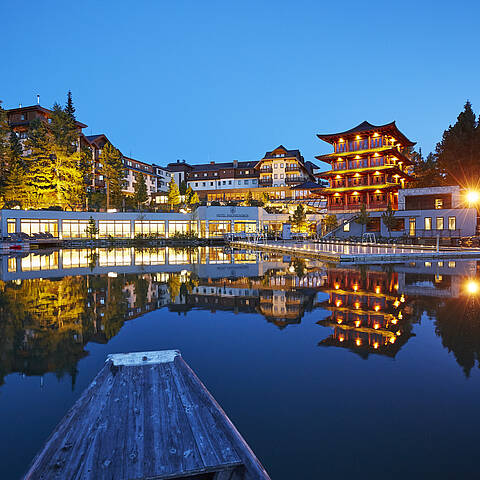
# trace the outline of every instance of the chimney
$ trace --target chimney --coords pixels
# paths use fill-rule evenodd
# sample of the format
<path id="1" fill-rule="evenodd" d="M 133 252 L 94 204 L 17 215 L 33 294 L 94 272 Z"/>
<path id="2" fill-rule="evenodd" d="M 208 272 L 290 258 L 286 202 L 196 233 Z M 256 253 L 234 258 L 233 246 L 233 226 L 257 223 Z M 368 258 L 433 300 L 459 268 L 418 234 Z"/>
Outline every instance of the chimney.
<path id="1" fill-rule="evenodd" d="M 215 165 L 215 161 L 211 161 L 210 163 L 211 165 Z"/>
<path id="2" fill-rule="evenodd" d="M 37 94 L 37 105 L 40 105 L 40 96 L 41 95 Z"/>
<path id="3" fill-rule="evenodd" d="M 233 160 L 233 168 L 238 168 L 238 160 Z"/>

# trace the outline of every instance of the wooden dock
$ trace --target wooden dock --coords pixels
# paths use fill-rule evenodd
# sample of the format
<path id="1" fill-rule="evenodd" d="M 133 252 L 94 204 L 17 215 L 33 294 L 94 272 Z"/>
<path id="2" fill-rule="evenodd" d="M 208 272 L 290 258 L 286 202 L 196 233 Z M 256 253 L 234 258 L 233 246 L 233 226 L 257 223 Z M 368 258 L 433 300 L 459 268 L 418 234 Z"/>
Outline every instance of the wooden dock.
<path id="1" fill-rule="evenodd" d="M 426 246 L 388 245 L 349 243 L 334 243 L 328 244 L 309 242 L 266 242 L 232 241 L 229 246 L 236 249 L 242 249 L 252 251 L 264 251 L 304 258 L 309 258 L 336 263 L 363 263 L 367 264 L 378 263 L 401 263 L 414 260 L 435 260 L 480 259 L 480 249 L 448 249 L 437 251 L 433 248 Z"/>
<path id="2" fill-rule="evenodd" d="M 257 480 L 270 478 L 250 448 L 219 405 L 176 350 L 109 355 L 105 365 L 79 399 L 58 425 L 34 460 L 24 478 L 30 480 L 46 479 L 65 480 L 135 480 L 174 479 Z"/>

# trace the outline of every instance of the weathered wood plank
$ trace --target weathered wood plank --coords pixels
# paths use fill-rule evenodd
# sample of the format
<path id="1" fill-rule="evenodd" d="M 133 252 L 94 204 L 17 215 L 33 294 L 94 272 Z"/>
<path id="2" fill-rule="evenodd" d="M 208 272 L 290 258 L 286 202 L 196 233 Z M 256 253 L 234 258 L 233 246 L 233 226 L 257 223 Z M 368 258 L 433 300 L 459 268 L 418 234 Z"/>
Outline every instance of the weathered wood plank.
<path id="1" fill-rule="evenodd" d="M 217 427 L 225 432 L 235 446 L 236 451 L 246 469 L 245 480 L 264 479 L 270 479 L 269 475 L 241 435 L 223 410 L 193 371 L 183 359 L 182 357 L 177 357 L 174 361 L 179 371 L 183 373 L 185 380 L 190 387 L 199 392 L 199 401 L 207 405 L 209 409 L 213 409 L 219 413 Z"/>
<path id="2" fill-rule="evenodd" d="M 195 474 L 217 472 L 217 480 L 269 479 L 267 475 L 247 445 L 209 393 L 176 351 L 162 352 L 141 352 L 132 356 L 116 355 L 109 357 L 104 367 L 50 436 L 44 448 L 35 458 L 25 478 L 29 480 L 137 480 L 188 477 Z"/>

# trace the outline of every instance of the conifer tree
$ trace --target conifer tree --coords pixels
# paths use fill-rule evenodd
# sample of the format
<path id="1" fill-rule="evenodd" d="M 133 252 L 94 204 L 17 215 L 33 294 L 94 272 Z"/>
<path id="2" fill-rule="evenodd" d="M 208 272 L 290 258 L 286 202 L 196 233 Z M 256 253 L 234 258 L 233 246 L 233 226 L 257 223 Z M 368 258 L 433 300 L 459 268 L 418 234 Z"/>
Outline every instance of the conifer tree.
<path id="1" fill-rule="evenodd" d="M 8 163 L 9 141 L 10 127 L 9 129 L 8 122 L 7 113 L 2 107 L 2 103 L 0 100 L 0 187 L 2 186 L 1 183 L 3 175 L 1 175 Z"/>
<path id="2" fill-rule="evenodd" d="M 31 123 L 26 142 L 26 147 L 30 152 L 26 159 L 26 193 L 28 206 L 37 208 L 52 205 L 55 197 L 54 173 L 54 164 L 52 160 L 51 144 L 51 140 L 47 125 L 43 122 L 37 119 Z"/>
<path id="3" fill-rule="evenodd" d="M 306 224 L 306 212 L 304 208 L 300 203 L 296 208 L 292 216 L 289 217 L 289 221 L 298 229 L 301 230 Z"/>
<path id="4" fill-rule="evenodd" d="M 362 204 L 361 207 L 360 211 L 356 219 L 355 220 L 356 223 L 361 225 L 361 229 L 362 237 L 364 232 L 365 227 L 368 223 L 370 218 L 370 214 L 367 212 L 365 204 Z"/>
<path id="5" fill-rule="evenodd" d="M 137 208 L 140 209 L 143 204 L 148 200 L 148 195 L 147 188 L 144 175 L 141 173 L 136 174 L 136 181 L 134 187 L 134 198 Z"/>
<path id="6" fill-rule="evenodd" d="M 25 169 L 20 162 L 12 162 L 9 166 L 6 178 L 4 192 L 4 200 L 7 205 L 11 207 L 12 206 L 17 205 L 23 208 L 27 205 L 27 177 Z"/>
<path id="7" fill-rule="evenodd" d="M 192 206 L 198 205 L 200 203 L 199 198 L 197 192 L 194 191 L 191 197 L 190 198 L 189 204 Z"/>
<path id="8" fill-rule="evenodd" d="M 425 159 L 420 148 L 418 152 L 414 151 L 410 152 L 410 157 L 414 163 L 413 167 L 414 181 L 407 184 L 411 188 L 416 188 L 436 186 L 440 186 L 444 184 L 445 180 L 439 168 L 435 154 L 430 153 Z"/>
<path id="9" fill-rule="evenodd" d="M 73 104 L 72 95 L 70 89 L 67 94 L 67 100 L 65 108 L 65 112 L 74 122 L 75 120 L 75 112 L 76 110 Z"/>
<path id="10" fill-rule="evenodd" d="M 189 184 L 185 192 L 185 202 L 186 204 L 190 204 L 191 202 L 191 198 L 193 194 L 193 190 L 191 186 Z"/>
<path id="11" fill-rule="evenodd" d="M 172 178 L 169 184 L 168 197 L 168 203 L 171 207 L 173 210 L 173 208 L 181 203 L 181 200 L 179 190 L 177 185 L 173 177 Z"/>
<path id="12" fill-rule="evenodd" d="M 106 186 L 107 202 L 107 209 L 110 208 L 111 201 L 117 201 L 121 195 L 121 185 L 124 172 L 122 159 L 123 159 L 121 152 L 117 149 L 108 141 L 104 146 L 100 158 L 100 163 L 102 164 L 101 173 L 103 174 Z"/>
<path id="13" fill-rule="evenodd" d="M 391 238 L 391 230 L 395 227 L 396 221 L 395 216 L 395 212 L 392 207 L 390 203 L 389 203 L 386 211 L 382 213 L 381 217 L 383 222 L 387 229 L 389 234 L 389 238 Z"/>
<path id="14" fill-rule="evenodd" d="M 186 182 L 184 181 L 186 180 L 182 180 L 179 186 L 179 192 L 181 196 L 186 195 L 186 194 L 188 187 Z"/>
<path id="15" fill-rule="evenodd" d="M 478 155 L 479 141 L 479 130 L 478 123 L 472 108 L 471 103 L 467 101 L 462 112 L 459 115 L 455 124 L 447 129 L 443 134 L 442 141 L 437 144 L 436 149 L 436 156 L 440 170 L 442 171 L 446 178 L 447 184 L 459 184 L 464 187 L 472 186 L 472 180 L 476 181 L 480 176 L 480 156 Z"/>
<path id="16" fill-rule="evenodd" d="M 52 158 L 54 162 L 54 181 L 56 193 L 56 201 L 58 205 L 67 206 L 72 209 L 74 209 L 83 204 L 86 192 L 85 185 L 84 173 L 81 168 L 81 155 L 77 148 L 78 134 L 74 118 L 64 110 L 57 104 L 55 104 L 52 111 L 50 129 L 52 140 Z"/>

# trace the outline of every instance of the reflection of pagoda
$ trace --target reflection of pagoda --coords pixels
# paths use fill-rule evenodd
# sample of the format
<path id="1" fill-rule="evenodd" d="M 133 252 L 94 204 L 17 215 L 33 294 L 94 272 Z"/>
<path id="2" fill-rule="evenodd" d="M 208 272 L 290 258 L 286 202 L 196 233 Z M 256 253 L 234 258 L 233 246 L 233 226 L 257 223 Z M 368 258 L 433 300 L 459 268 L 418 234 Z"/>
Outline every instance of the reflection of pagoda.
<path id="1" fill-rule="evenodd" d="M 329 293 L 329 299 L 319 305 L 332 313 L 328 318 L 317 323 L 321 325 L 334 328 L 333 334 L 320 342 L 319 346 L 334 346 L 347 348 L 366 358 L 370 352 L 394 357 L 412 335 L 410 319 L 411 310 L 406 304 L 404 296 L 398 293 L 398 274 L 378 271 L 361 271 L 350 269 L 329 269 L 327 287 L 323 290 Z"/>

